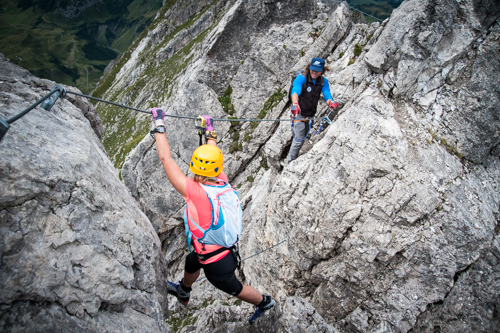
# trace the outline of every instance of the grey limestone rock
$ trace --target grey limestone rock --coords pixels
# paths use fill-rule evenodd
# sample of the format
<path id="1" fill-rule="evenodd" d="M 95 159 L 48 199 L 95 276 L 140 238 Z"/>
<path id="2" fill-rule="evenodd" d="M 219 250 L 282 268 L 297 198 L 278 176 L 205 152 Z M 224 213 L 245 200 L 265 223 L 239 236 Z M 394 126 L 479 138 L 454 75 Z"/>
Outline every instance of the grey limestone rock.
<path id="1" fill-rule="evenodd" d="M 244 260 L 239 279 L 278 300 L 276 308 L 251 327 L 245 324 L 253 308 L 219 292 L 205 280 L 195 284 L 189 308 L 172 301 L 168 327 L 184 332 L 333 332 L 490 331 L 498 326 L 498 230 L 500 202 L 499 118 L 499 6 L 497 1 L 407 0 L 383 23 L 354 24 L 346 4 L 332 1 L 239 1 L 202 3 L 173 8 L 169 15 L 179 12 L 185 21 L 197 10 L 203 13 L 174 35 L 168 17 L 137 42 L 105 96 L 117 96 L 118 102 L 131 102 L 135 107 L 161 106 L 171 115 L 190 116 L 209 114 L 215 118 L 288 118 L 290 104 L 287 95 L 292 72 L 305 67 L 313 56 L 324 56 L 332 70 L 326 73 L 334 99 L 340 99 L 341 108 L 332 114 L 321 101 L 316 117 L 328 115 L 335 122 L 307 140 L 298 159 L 288 165 L 283 162 L 292 139 L 289 122 L 236 123 L 215 122 L 225 160 L 225 172 L 238 188 L 244 212 L 244 226 L 239 249 Z M 69 287 L 36 289 L 37 301 L 52 302 L 42 310 L 78 327 L 89 312 L 103 319 L 96 326 L 110 324 L 115 316 L 132 312 L 147 319 L 153 332 L 165 309 L 161 288 L 161 262 L 165 260 L 171 281 L 181 279 L 186 246 L 182 215 L 185 204 L 169 183 L 157 156 L 154 140 L 148 134 L 127 156 L 120 175 L 136 203 L 122 192 L 116 176 L 106 177 L 92 165 L 105 159 L 103 151 L 88 148 L 88 143 L 73 146 L 61 167 L 66 181 L 43 181 L 58 175 L 44 170 L 45 160 L 34 159 L 35 152 L 26 151 L 38 167 L 21 164 L 36 176 L 21 176 L 16 189 L 5 193 L 10 225 L 23 224 L 23 228 L 3 228 L 9 255 L 21 248 L 25 217 L 43 213 L 59 222 L 48 243 L 36 244 L 53 250 L 70 248 L 73 262 L 64 279 L 54 273 L 53 281 L 65 281 Z M 191 154 L 199 143 L 192 126 L 184 119 L 168 118 L 167 133 L 174 158 L 186 175 Z M 118 286 L 112 283 L 96 296 L 87 290 L 94 280 L 79 280 L 77 275 L 94 266 L 125 269 Z M 110 219 L 115 235 L 132 234 L 145 242 L 128 249 L 129 238 L 102 239 L 99 227 L 89 228 L 100 215 Z M 121 117 L 105 125 L 105 137 L 130 134 L 120 132 Z M 171 81 L 165 82 L 165 71 L 179 55 L 178 48 L 185 52 Z M 65 144 L 65 135 L 54 142 L 47 138 L 29 137 L 36 144 Z M 92 163 L 76 163 L 71 157 L 85 151 Z M 16 303 L 16 308 L 32 314 L 32 304 Z M 233 110 L 219 98 L 229 91 Z M 85 289 L 71 294 L 71 287 L 84 283 Z M 92 264 L 107 257 L 112 258 L 101 266 Z M 47 188 L 63 189 L 50 197 Z M 114 290 L 112 301 L 101 294 Z M 83 305 L 75 301 L 76 296 L 86 300 Z M 130 223 L 119 222 L 124 213 Z M 160 240 L 165 256 L 160 259 Z M 26 140 L 19 135 L 8 140 Z M 147 115 L 135 118 L 148 122 Z M 141 259 L 146 252 L 154 256 Z"/>
<path id="2" fill-rule="evenodd" d="M 495 290 L 496 236 L 498 232 L 500 163 L 495 150 L 500 140 L 498 114 L 498 6 L 486 14 L 475 1 L 406 1 L 383 24 L 353 24 L 344 4 L 323 10 L 290 5 L 281 13 L 280 3 L 264 1 L 235 2 L 206 38 L 200 51 L 178 80 L 180 87 L 163 106 L 179 115 L 196 101 L 202 99 L 214 118 L 227 116 L 218 99 L 230 85 L 235 117 L 256 118 L 263 109 L 267 118 L 287 118 L 289 103 L 286 97 L 291 73 L 306 66 L 312 56 L 326 57 L 332 70 L 326 74 L 335 99 L 344 94 L 339 111 L 330 116 L 335 122 L 306 142 L 298 159 L 287 165 L 283 163 L 291 139 L 289 122 L 236 125 L 216 123 L 225 157 L 225 171 L 238 187 L 244 210 L 244 229 L 240 244 L 242 257 L 246 259 L 240 276 L 244 282 L 279 299 L 276 311 L 261 321 L 259 330 L 282 332 L 401 332 L 427 330 L 439 326 L 442 331 L 475 330 L 486 332 L 495 325 L 499 296 Z M 128 157 L 122 172 L 126 184 L 161 234 L 170 268 L 176 277 L 181 275 L 185 244 L 182 219 L 183 202 L 166 181 L 150 138 L 145 138 Z M 193 299 L 193 308 L 185 313 L 173 305 L 178 319 L 197 318 L 196 323 L 185 326 L 182 331 L 245 331 L 241 323 L 251 310 L 232 303 L 208 285 L 201 284 Z M 177 119 L 172 121 L 167 132 L 175 158 L 185 170 L 196 141 Z M 474 315 L 473 324 L 450 319 L 454 316 Z M 264 107 L 278 91 L 286 93 L 268 109 Z M 324 104 L 320 104 L 318 117 L 328 114 Z M 256 257 L 252 255 L 281 242 L 286 241 Z M 217 300 L 206 309 L 200 305 L 209 300 Z M 237 140 L 242 150 L 232 148 Z M 481 295 L 488 301 L 479 306 Z M 454 301 L 461 298 L 461 308 Z"/>
<path id="3" fill-rule="evenodd" d="M 12 124 L 0 144 L 0 256 L 1 260 L 0 281 L 0 329 L 5 332 L 61 331 L 70 332 L 138 332 L 158 332 L 166 330 L 164 319 L 168 315 L 165 285 L 166 272 L 159 239 L 149 221 L 125 188 L 92 127 L 91 121 L 100 128 L 97 116 L 88 120 L 85 115 L 93 112 L 87 101 L 69 95 L 67 99 L 58 100 L 50 111 L 37 107 Z M 8 61 L 2 56 L 0 60 L 0 118 L 7 119 L 17 114 L 49 92 L 55 82 L 39 79 Z"/>

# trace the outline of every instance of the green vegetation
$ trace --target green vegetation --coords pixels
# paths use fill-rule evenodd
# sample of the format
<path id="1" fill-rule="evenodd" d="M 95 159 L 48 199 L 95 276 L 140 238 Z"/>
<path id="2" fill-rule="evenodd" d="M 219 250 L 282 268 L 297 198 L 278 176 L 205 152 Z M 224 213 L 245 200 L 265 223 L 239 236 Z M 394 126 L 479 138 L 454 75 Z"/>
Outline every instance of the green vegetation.
<path id="1" fill-rule="evenodd" d="M 243 140 L 245 142 L 250 142 L 251 138 L 250 131 L 246 130 L 244 135 Z"/>
<path id="2" fill-rule="evenodd" d="M 166 322 L 171 328 L 173 332 L 177 332 L 189 325 L 194 325 L 198 319 L 192 315 L 194 314 L 189 314 L 187 318 L 183 319 L 179 318 L 175 318 L 174 316 L 170 315 L 170 316 L 166 321 Z"/>
<path id="3" fill-rule="evenodd" d="M 348 63 L 348 67 L 349 66 L 355 63 L 355 59 L 353 58 L 351 58 Z"/>
<path id="4" fill-rule="evenodd" d="M 232 153 L 238 151 L 242 151 L 242 143 L 239 142 L 240 135 L 239 132 L 241 129 L 241 122 L 237 121 L 230 121 L 230 128 L 228 132 L 232 135 L 233 142 L 231 144 L 229 148 L 229 153 Z M 228 119 L 238 119 L 237 117 L 229 116 Z"/>
<path id="5" fill-rule="evenodd" d="M 205 308 L 214 303 L 216 301 L 214 300 L 210 300 L 208 299 L 204 301 L 202 305 L 203 308 Z"/>
<path id="6" fill-rule="evenodd" d="M 259 119 L 264 119 L 266 116 L 268 111 L 271 111 L 274 107 L 278 105 L 279 103 L 286 95 L 285 93 L 281 91 L 280 87 L 277 92 L 273 93 L 267 101 L 265 102 L 263 107 L 259 113 L 260 114 L 256 117 Z M 252 131 L 256 129 L 261 122 L 253 122 L 252 121 L 251 126 Z"/>
<path id="7" fill-rule="evenodd" d="M 186 67 L 191 61 L 194 48 L 198 46 L 213 26 L 206 29 L 170 57 L 158 64 L 155 59 L 159 51 L 166 46 L 167 42 L 173 39 L 175 34 L 182 28 L 187 28 L 207 10 L 212 7 L 208 6 L 204 11 L 196 15 L 178 27 L 168 36 L 163 39 L 161 43 L 148 48 L 141 53 L 141 63 L 146 66 L 137 80 L 121 91 L 113 90 L 113 94 L 107 93 L 112 86 L 118 73 L 125 63 L 130 59 L 131 51 L 125 52 L 113 69 L 105 74 L 98 87 L 94 92 L 94 96 L 103 97 L 112 101 L 118 101 L 122 96 L 126 96 L 129 101 L 137 103 L 142 102 L 137 100 L 139 94 L 150 87 L 155 91 L 148 99 L 149 108 L 157 105 L 156 96 L 168 99 L 175 87 L 175 79 Z M 120 108 L 99 103 L 97 109 L 104 123 L 117 123 L 124 124 L 120 132 L 111 131 L 103 136 L 102 141 L 110 157 L 116 168 L 120 169 L 126 156 L 149 131 L 149 118 L 142 114 L 134 114 Z M 136 39 L 130 49 L 134 50 L 150 29 L 158 23 L 154 21 L 150 27 L 142 32 L 140 37 Z M 233 145 L 233 149 L 242 150 L 241 144 Z M 137 119 L 136 123 L 128 122 L 129 117 Z M 173 2 L 167 1 L 166 6 L 171 6 Z M 157 20 L 164 20 L 161 14 Z M 227 90 L 230 99 L 231 89 Z"/>
<path id="8" fill-rule="evenodd" d="M 266 172 L 269 168 L 269 165 L 268 165 L 266 156 L 262 156 L 262 157 L 261 161 L 260 166 L 266 170 Z"/>
<path id="9" fill-rule="evenodd" d="M 354 48 L 354 55 L 355 57 L 359 57 L 359 56 L 362 52 L 363 47 L 359 44 L 356 44 Z"/>
<path id="10" fill-rule="evenodd" d="M 67 9 L 75 2 L 70 0 L 53 1 L 31 0 L 16 1 L 6 0 L 1 2 L 0 21 L 0 51 L 14 63 L 27 69 L 37 76 L 77 87 L 85 93 L 89 93 L 96 85 L 110 61 L 130 46 L 133 40 L 152 20 L 162 4 L 161 0 L 143 2 L 143 0 L 105 0 L 83 10 L 76 16 L 69 18 L 62 15 L 60 9 Z"/>
<path id="11" fill-rule="evenodd" d="M 235 112 L 233 104 L 231 102 L 232 87 L 229 85 L 225 91 L 222 96 L 219 97 L 219 100 L 225 112 L 232 116 Z"/>
<path id="12" fill-rule="evenodd" d="M 463 155 L 459 152 L 457 148 L 453 146 L 448 144 L 446 140 L 443 138 L 440 139 L 436 134 L 430 127 L 428 130 L 428 131 L 431 135 L 432 139 L 439 143 L 442 146 L 451 154 L 455 155 L 459 158 L 462 159 L 463 157 Z M 428 139 L 428 143 L 430 143 Z"/>

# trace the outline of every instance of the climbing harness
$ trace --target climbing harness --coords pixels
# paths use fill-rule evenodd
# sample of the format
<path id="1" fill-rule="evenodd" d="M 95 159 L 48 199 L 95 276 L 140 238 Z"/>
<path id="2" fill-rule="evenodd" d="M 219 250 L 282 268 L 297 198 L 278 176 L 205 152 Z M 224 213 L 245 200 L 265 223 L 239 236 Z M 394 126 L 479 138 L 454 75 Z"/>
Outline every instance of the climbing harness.
<path id="1" fill-rule="evenodd" d="M 297 119 L 292 119 L 291 126 L 291 130 L 293 138 L 297 141 L 300 142 L 304 141 L 308 136 L 310 132 L 315 135 L 319 135 L 322 130 L 323 126 L 323 124 L 327 122 L 327 123 L 332 124 L 331 120 L 326 117 L 326 116 L 321 118 L 321 121 L 320 126 L 317 132 L 311 131 L 312 124 L 312 120 L 308 118 L 296 120 Z M 298 121 L 303 121 L 303 122 L 307 121 L 309 125 L 308 130 L 304 138 L 300 139 L 300 140 L 295 137 L 295 134 L 293 130 L 294 124 L 296 122 L 300 122 Z"/>
<path id="2" fill-rule="evenodd" d="M 291 128 L 292 135 L 294 140 L 301 142 L 305 140 L 308 136 L 311 131 L 312 124 L 312 120 L 316 120 L 314 119 L 308 119 L 308 118 L 296 120 L 295 117 L 292 117 Z M 296 122 L 297 121 L 308 121 L 309 125 L 308 131 L 304 137 L 300 140 L 295 137 L 295 134 L 293 130 L 294 122 Z M 325 123 L 329 125 L 332 125 L 333 123 L 330 118 L 330 113 L 331 115 L 332 111 L 331 109 L 327 116 L 325 116 L 319 119 L 321 120 L 320 126 L 317 132 L 312 131 L 312 134 L 317 135 L 321 132 Z M 342 100 L 343 97 L 352 82 L 351 81 L 344 91 L 342 95 L 338 101 Z"/>

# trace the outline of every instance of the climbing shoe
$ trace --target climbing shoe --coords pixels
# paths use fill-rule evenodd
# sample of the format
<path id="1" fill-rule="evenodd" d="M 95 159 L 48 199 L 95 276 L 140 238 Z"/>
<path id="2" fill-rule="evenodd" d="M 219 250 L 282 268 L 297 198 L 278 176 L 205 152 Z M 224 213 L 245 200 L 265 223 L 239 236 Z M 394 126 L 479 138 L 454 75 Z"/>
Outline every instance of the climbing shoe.
<path id="1" fill-rule="evenodd" d="M 260 304 L 256 306 L 256 310 L 249 320 L 249 323 L 252 324 L 267 311 L 274 307 L 275 303 L 275 301 L 271 298 L 272 297 L 267 295 L 263 295 L 263 300 Z"/>
<path id="2" fill-rule="evenodd" d="M 177 284 L 169 281 L 167 281 L 167 287 L 168 293 L 176 297 L 182 303 L 186 305 L 189 303 L 190 295 L 190 290 L 186 291 L 183 289 L 182 280 Z"/>

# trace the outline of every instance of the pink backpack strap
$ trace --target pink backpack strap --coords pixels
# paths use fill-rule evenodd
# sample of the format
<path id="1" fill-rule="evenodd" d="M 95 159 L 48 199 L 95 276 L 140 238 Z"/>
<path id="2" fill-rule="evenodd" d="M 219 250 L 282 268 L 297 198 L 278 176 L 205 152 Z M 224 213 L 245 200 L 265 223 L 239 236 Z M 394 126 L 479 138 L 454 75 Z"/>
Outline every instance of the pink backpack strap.
<path id="1" fill-rule="evenodd" d="M 228 188 L 230 189 L 227 189 L 223 191 L 218 194 L 217 193 L 217 198 L 226 193 L 231 191 L 235 191 L 234 190 L 233 188 Z"/>

